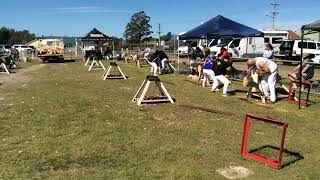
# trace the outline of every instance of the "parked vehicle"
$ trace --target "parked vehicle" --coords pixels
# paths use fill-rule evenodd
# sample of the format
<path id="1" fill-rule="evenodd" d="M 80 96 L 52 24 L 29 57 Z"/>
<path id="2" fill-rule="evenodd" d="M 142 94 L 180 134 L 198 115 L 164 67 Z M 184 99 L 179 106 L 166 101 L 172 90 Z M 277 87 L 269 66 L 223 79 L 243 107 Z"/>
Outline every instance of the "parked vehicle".
<path id="1" fill-rule="evenodd" d="M 188 47 L 190 43 L 193 49 L 194 48 L 199 47 L 202 51 L 203 49 L 206 44 L 206 40 L 202 39 L 199 40 L 185 40 L 180 42 L 178 49 L 179 56 L 187 56 L 188 54 Z"/>
<path id="2" fill-rule="evenodd" d="M 64 44 L 62 39 L 40 39 L 39 41 L 37 55 L 38 53 L 38 56 L 43 62 L 54 61 L 64 62 Z"/>
<path id="3" fill-rule="evenodd" d="M 314 63 L 318 63 L 319 66 L 320 64 L 320 54 L 316 55 L 314 55 L 316 56 L 312 59 Z"/>
<path id="4" fill-rule="evenodd" d="M 1 44 L 0 45 L 0 51 L 7 53 L 10 53 L 11 51 L 11 45 Z"/>
<path id="5" fill-rule="evenodd" d="M 27 46 L 30 48 L 31 48 L 31 52 L 35 53 L 36 52 L 36 48 L 34 46 L 30 45 Z"/>
<path id="6" fill-rule="evenodd" d="M 262 31 L 264 34 L 264 43 L 270 43 L 273 47 L 274 51 L 278 51 L 281 44 L 283 40 L 288 40 L 289 38 L 289 31 L 275 30 L 266 30 Z"/>
<path id="7" fill-rule="evenodd" d="M 227 38 L 220 40 L 219 44 L 210 48 L 210 50 L 216 53 L 220 51 L 221 47 L 223 47 L 227 48 L 229 53 L 234 57 L 242 58 L 243 57 L 255 57 L 262 56 L 265 48 L 265 43 L 269 43 L 274 47 L 274 51 L 279 51 L 277 50 L 280 44 L 285 40 L 289 38 L 289 32 L 287 31 L 269 30 L 265 30 L 261 32 L 265 33 L 264 34 L 264 37 L 257 37 L 235 38 Z"/>
<path id="8" fill-rule="evenodd" d="M 301 40 L 284 40 L 279 47 L 279 53 L 274 55 L 276 56 L 275 57 L 282 60 L 288 60 L 299 61 L 301 58 L 301 47 L 303 47 L 303 53 L 318 54 L 320 54 L 320 42 L 310 41 L 304 41 L 303 44 L 303 46 Z M 287 62 L 283 64 L 292 64 L 289 62 Z"/>
<path id="9" fill-rule="evenodd" d="M 233 57 L 239 57 L 237 58 L 246 57 L 255 57 L 260 56 L 263 54 L 264 48 L 264 39 L 261 37 L 257 38 L 240 38 L 242 39 L 237 38 L 233 39 L 231 38 L 221 39 L 220 43 L 217 45 L 210 48 L 211 51 L 215 53 L 219 53 L 221 48 L 221 47 L 225 47 L 231 55 Z"/>
<path id="10" fill-rule="evenodd" d="M 20 52 L 24 51 L 28 51 L 31 52 L 32 50 L 32 48 L 31 48 L 26 45 L 14 45 L 11 47 L 15 48 Z"/>

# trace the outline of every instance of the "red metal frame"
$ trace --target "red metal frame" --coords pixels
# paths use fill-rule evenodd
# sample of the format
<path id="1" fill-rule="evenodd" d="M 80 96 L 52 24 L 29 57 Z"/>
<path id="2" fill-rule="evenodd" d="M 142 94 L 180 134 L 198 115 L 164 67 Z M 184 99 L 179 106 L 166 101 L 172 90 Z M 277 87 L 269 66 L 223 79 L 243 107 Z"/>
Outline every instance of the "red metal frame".
<path id="1" fill-rule="evenodd" d="M 288 96 L 288 102 L 293 103 L 299 105 L 299 101 L 294 100 L 294 98 L 292 96 L 293 90 L 294 92 L 293 85 L 295 83 L 297 83 L 292 81 L 291 80 L 290 85 Z M 309 104 L 308 105 L 309 101 L 310 88 L 311 88 L 310 84 L 307 84 L 302 82 L 301 84 L 305 86 L 308 90 L 307 96 L 305 100 L 300 102 L 300 106 L 305 107 L 307 107 Z"/>
<path id="2" fill-rule="evenodd" d="M 278 120 L 268 117 L 255 116 L 247 113 L 244 126 L 244 132 L 243 136 L 241 152 L 242 156 L 254 159 L 255 160 L 261 162 L 274 168 L 279 169 L 282 167 L 281 162 L 282 164 L 282 160 L 284 149 L 284 145 L 285 141 L 286 131 L 288 124 L 279 120 Z M 279 126 L 282 127 L 282 135 L 280 144 L 279 153 L 278 159 L 275 159 L 269 158 L 262 154 L 253 153 L 249 153 L 247 148 L 249 135 L 250 123 L 253 120 L 262 121 L 262 122 L 274 124 Z"/>

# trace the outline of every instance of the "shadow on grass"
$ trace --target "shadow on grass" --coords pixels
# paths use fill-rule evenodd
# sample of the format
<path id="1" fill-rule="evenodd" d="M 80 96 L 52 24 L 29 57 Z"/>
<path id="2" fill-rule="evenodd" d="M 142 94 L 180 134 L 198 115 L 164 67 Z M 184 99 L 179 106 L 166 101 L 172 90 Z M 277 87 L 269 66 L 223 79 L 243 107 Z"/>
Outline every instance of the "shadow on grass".
<path id="1" fill-rule="evenodd" d="M 120 75 L 116 76 L 112 76 L 106 79 L 107 80 L 126 80 Z M 129 77 L 127 76 L 125 76 L 128 81 Z"/>
<path id="2" fill-rule="evenodd" d="M 228 91 L 228 93 L 230 96 L 234 96 L 238 94 L 239 93 L 247 93 L 247 91 L 246 90 L 242 90 L 236 89 L 238 90 Z"/>
<path id="3" fill-rule="evenodd" d="M 282 163 L 281 169 L 282 169 L 290 165 L 295 163 L 296 162 L 304 159 L 303 155 L 297 152 L 290 151 L 286 149 L 284 149 L 284 155 L 283 153 L 284 161 Z M 275 150 L 279 151 L 279 148 L 271 145 L 266 145 L 250 150 L 249 153 L 258 153 L 262 151 L 269 152 L 273 150 Z"/>
<path id="4" fill-rule="evenodd" d="M 62 61 L 60 60 L 52 60 L 45 62 L 49 64 L 62 63 L 68 63 L 75 62 L 75 60 L 73 59 L 70 59 Z"/>

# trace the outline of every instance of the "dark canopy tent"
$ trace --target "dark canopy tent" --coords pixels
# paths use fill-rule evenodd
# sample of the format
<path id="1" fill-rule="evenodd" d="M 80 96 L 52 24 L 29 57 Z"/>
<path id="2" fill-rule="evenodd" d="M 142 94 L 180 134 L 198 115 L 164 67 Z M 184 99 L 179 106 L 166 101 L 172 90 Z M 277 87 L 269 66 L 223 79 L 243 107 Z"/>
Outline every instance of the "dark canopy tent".
<path id="1" fill-rule="evenodd" d="M 210 20 L 181 35 L 178 36 L 179 40 L 197 39 L 203 39 L 224 38 L 230 37 L 233 38 L 254 37 L 263 37 L 264 33 L 255 29 L 236 22 L 224 17 L 220 15 L 218 15 Z M 180 70 L 179 65 L 179 51 L 178 54 L 178 71 Z M 179 46 L 179 41 L 178 42 L 178 48 Z"/>
<path id="2" fill-rule="evenodd" d="M 92 30 L 83 37 L 82 36 L 81 41 L 89 41 L 96 42 L 94 43 L 98 46 L 102 46 L 102 44 L 104 42 L 110 40 L 112 40 L 112 38 L 106 35 L 95 28 L 92 29 Z M 114 51 L 114 42 L 113 44 L 113 53 Z M 103 53 L 102 51 L 102 47 L 101 48 L 101 53 Z"/>
<path id="3" fill-rule="evenodd" d="M 227 37 L 241 38 L 242 37 L 263 37 L 264 35 L 263 33 L 257 30 L 231 20 L 220 15 L 219 15 L 191 30 L 179 36 L 179 40 L 196 39 L 205 39 Z"/>
<path id="4" fill-rule="evenodd" d="M 302 30 L 305 30 L 318 31 L 319 33 L 320 29 L 320 20 L 318 21 L 317 21 L 313 23 L 302 26 Z"/>
<path id="5" fill-rule="evenodd" d="M 104 41 L 111 40 L 113 39 L 103 33 L 99 31 L 95 28 L 93 28 L 88 34 L 81 38 L 82 41 L 90 41 L 99 42 Z"/>
<path id="6" fill-rule="evenodd" d="M 304 39 L 304 35 L 310 34 L 318 32 L 320 32 L 320 20 L 317 21 L 306 25 L 303 25 L 301 28 L 301 44 L 303 44 Z M 301 52 L 300 67 L 299 72 L 300 70 L 300 74 L 302 74 L 302 70 L 303 54 L 303 45 L 301 48 Z M 299 110 L 301 107 L 301 90 L 302 78 L 300 78 L 300 82 L 298 83 L 300 83 L 299 94 Z"/>

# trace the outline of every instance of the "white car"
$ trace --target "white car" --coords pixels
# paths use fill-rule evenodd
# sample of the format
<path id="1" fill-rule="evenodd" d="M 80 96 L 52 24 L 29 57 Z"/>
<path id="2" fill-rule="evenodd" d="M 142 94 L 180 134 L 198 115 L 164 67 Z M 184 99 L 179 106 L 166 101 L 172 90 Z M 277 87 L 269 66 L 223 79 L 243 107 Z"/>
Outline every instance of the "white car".
<path id="1" fill-rule="evenodd" d="M 10 53 L 11 51 L 11 46 L 10 45 L 6 45 L 0 44 L 0 50 L 1 52 Z"/>
<path id="2" fill-rule="evenodd" d="M 314 55 L 316 56 L 312 59 L 314 63 L 319 63 L 320 65 L 320 54 L 316 55 Z"/>
<path id="3" fill-rule="evenodd" d="M 26 45 L 13 45 L 12 47 L 16 49 L 20 52 L 25 51 L 32 52 L 33 50 L 33 49 Z"/>

